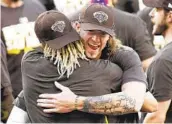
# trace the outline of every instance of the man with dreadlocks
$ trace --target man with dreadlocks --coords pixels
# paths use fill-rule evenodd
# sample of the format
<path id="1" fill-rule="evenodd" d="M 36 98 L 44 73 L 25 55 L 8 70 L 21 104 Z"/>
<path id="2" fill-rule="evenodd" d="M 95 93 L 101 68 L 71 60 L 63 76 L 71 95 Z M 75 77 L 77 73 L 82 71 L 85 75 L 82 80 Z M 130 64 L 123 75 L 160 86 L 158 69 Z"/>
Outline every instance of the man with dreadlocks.
<path id="1" fill-rule="evenodd" d="M 122 74 L 122 70 L 116 65 L 106 60 L 90 60 L 85 56 L 85 52 L 83 42 L 80 38 L 77 32 L 73 29 L 69 20 L 63 14 L 56 11 L 48 11 L 41 14 L 37 19 L 35 23 L 35 32 L 38 38 L 42 44 L 43 52 L 39 49 L 28 52 L 22 59 L 22 69 L 23 87 L 26 109 L 30 118 L 32 123 L 68 123 L 66 122 L 75 123 L 79 123 L 83 122 L 88 123 L 105 123 L 104 115 L 98 114 L 90 114 L 85 112 L 77 111 L 61 114 L 48 114 L 43 112 L 43 108 L 37 106 L 37 101 L 39 94 L 45 93 L 58 93 L 61 91 L 54 86 L 54 82 L 57 81 L 64 85 L 72 90 L 75 94 L 83 96 L 95 96 L 107 94 L 111 93 L 111 90 L 120 89 L 121 80 Z M 109 37 L 108 33 L 103 35 L 105 39 Z M 69 111 L 67 108 L 65 112 Z M 103 43 L 105 46 L 106 42 Z M 70 97 L 67 99 L 71 99 Z"/>

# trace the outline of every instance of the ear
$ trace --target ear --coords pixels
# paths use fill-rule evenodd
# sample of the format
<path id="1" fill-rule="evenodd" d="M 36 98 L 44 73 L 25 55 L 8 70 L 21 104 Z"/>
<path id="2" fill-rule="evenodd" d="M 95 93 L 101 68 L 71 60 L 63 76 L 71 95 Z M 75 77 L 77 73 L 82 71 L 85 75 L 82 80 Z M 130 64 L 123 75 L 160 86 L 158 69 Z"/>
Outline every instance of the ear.
<path id="1" fill-rule="evenodd" d="M 80 27 L 81 29 L 80 23 L 77 21 L 75 21 L 75 28 L 78 33 L 80 32 Z"/>
<path id="2" fill-rule="evenodd" d="M 168 23 L 172 23 L 172 11 L 169 11 L 167 17 L 167 19 Z"/>
<path id="3" fill-rule="evenodd" d="M 78 21 L 74 21 L 72 22 L 71 23 L 73 28 L 79 33 L 80 31 L 80 23 Z"/>

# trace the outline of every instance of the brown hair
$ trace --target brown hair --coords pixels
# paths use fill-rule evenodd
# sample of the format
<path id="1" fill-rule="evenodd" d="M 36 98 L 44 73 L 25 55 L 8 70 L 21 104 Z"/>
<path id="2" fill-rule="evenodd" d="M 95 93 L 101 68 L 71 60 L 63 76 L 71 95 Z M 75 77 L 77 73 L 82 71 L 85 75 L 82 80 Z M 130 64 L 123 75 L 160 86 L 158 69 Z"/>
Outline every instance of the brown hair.
<path id="1" fill-rule="evenodd" d="M 122 45 L 120 40 L 114 37 L 110 37 L 109 41 L 108 42 L 108 53 L 109 55 L 107 56 L 110 56 L 116 52 L 117 48 L 121 47 Z"/>

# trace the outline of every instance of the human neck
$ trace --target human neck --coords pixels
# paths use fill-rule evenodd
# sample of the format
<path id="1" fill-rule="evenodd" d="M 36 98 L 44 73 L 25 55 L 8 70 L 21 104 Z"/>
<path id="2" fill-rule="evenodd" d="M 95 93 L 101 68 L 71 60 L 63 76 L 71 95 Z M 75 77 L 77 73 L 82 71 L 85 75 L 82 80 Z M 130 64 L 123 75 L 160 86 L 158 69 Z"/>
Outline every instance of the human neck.
<path id="1" fill-rule="evenodd" d="M 172 42 L 172 26 L 168 28 L 163 35 L 166 43 Z"/>
<path id="2" fill-rule="evenodd" d="M 4 6 L 11 8 L 15 8 L 19 7 L 23 5 L 23 1 L 21 0 L 19 0 L 16 2 L 9 0 L 1 0 L 1 5 Z"/>

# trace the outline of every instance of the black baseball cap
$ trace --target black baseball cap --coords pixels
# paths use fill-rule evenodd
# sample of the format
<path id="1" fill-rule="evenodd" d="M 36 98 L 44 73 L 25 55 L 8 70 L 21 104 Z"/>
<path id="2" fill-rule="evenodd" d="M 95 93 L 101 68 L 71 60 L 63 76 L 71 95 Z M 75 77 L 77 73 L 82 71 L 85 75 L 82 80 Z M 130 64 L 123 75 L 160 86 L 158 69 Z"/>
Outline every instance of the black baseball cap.
<path id="1" fill-rule="evenodd" d="M 81 12 L 79 17 L 79 21 L 81 25 L 81 28 L 84 30 L 99 30 L 107 33 L 112 36 L 115 36 L 114 29 L 114 15 L 112 11 L 108 7 L 101 4 L 95 3 L 93 4 L 91 4 L 84 8 Z"/>
<path id="2" fill-rule="evenodd" d="M 54 10 L 49 10 L 51 11 L 47 11 L 39 15 L 35 22 L 35 27 L 34 29 L 36 34 L 38 38 L 41 43 L 45 43 L 49 45 L 50 47 L 55 49 L 59 49 L 70 43 L 75 41 L 80 40 L 80 38 L 77 32 L 73 29 L 70 21 L 65 15 L 58 11 Z"/>
<path id="3" fill-rule="evenodd" d="M 146 6 L 151 7 L 157 7 L 164 8 L 170 10 L 172 10 L 172 0 L 143 0 L 143 2 Z"/>

